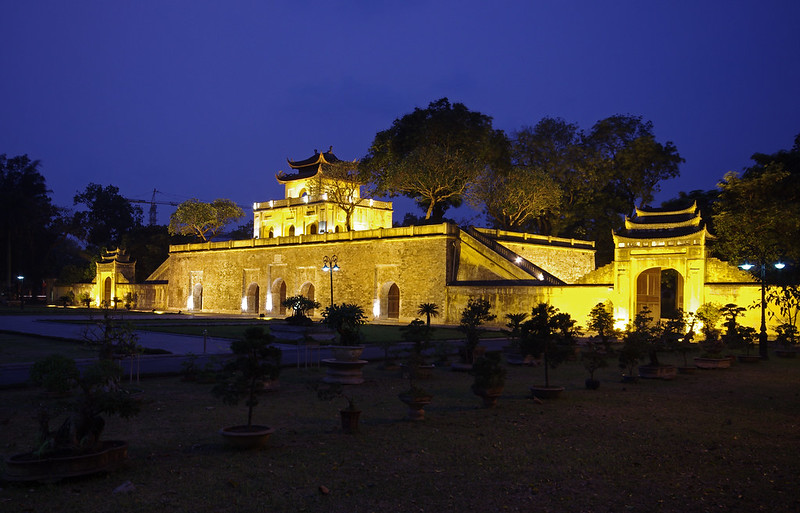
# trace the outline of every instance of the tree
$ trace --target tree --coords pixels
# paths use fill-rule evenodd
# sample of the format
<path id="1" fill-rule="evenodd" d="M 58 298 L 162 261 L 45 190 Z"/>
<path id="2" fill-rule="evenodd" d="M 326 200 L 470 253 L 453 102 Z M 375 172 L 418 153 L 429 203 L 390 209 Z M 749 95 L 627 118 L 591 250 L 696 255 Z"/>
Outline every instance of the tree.
<path id="1" fill-rule="evenodd" d="M 52 222 L 57 213 L 51 202 L 45 180 L 39 171 L 40 161 L 31 159 L 26 155 L 18 156 L 8 159 L 5 154 L 0 154 L 0 248 L 0 261 L 6 274 L 6 291 L 9 295 L 12 290 L 12 283 L 16 283 L 18 275 L 25 276 L 25 286 L 32 286 L 41 282 L 47 272 L 45 265 L 51 242 L 57 239 Z"/>
<path id="2" fill-rule="evenodd" d="M 345 228 L 347 232 L 352 229 L 351 222 L 352 216 L 356 208 L 365 200 L 360 195 L 360 187 L 365 181 L 363 171 L 359 170 L 358 161 L 340 161 L 330 164 L 322 164 L 322 171 L 316 175 L 311 188 L 311 194 L 317 196 L 326 194 L 328 201 L 332 202 L 345 213 Z"/>
<path id="3" fill-rule="evenodd" d="M 227 225 L 244 217 L 244 211 L 230 199 L 217 199 L 210 203 L 202 202 L 194 198 L 180 204 L 170 218 L 169 233 L 186 235 L 193 234 L 204 241 L 210 241 Z"/>
<path id="4" fill-rule="evenodd" d="M 487 219 L 493 226 L 506 230 L 524 230 L 546 234 L 550 233 L 550 221 L 559 211 L 562 193 L 559 186 L 542 168 L 530 167 L 515 167 L 511 173 L 499 173 L 492 169 L 487 169 L 479 176 L 471 190 L 468 201 L 476 208 L 483 207 Z"/>
<path id="5" fill-rule="evenodd" d="M 479 342 L 482 331 L 482 325 L 495 319 L 496 315 L 490 313 L 491 308 L 491 304 L 488 300 L 480 298 L 470 298 L 466 306 L 461 313 L 459 329 L 465 333 L 466 341 L 463 350 L 462 357 L 463 363 L 473 363 L 474 357 L 474 352 Z"/>
<path id="6" fill-rule="evenodd" d="M 787 258 L 797 260 L 800 255 L 800 239 L 787 235 L 800 233 L 800 136 L 799 134 L 791 151 L 780 151 L 771 156 L 756 153 L 752 158 L 756 163 L 741 174 L 729 172 L 718 185 L 720 192 L 718 201 L 714 206 L 714 221 L 718 242 L 715 246 L 715 251 L 724 258 L 739 263 L 748 260 L 763 264 Z"/>
<path id="7" fill-rule="evenodd" d="M 636 204 L 648 204 L 659 189 L 659 181 L 677 176 L 679 164 L 683 161 L 672 142 L 660 143 L 655 139 L 652 123 L 637 116 L 615 115 L 597 122 L 588 133 L 559 118 L 544 118 L 533 128 L 527 127 L 514 134 L 512 145 L 512 161 L 515 165 L 532 166 L 544 170 L 560 187 L 563 194 L 560 209 L 548 224 L 541 224 L 551 234 L 598 241 L 598 265 L 610 261 L 613 255 L 612 230 L 621 228 L 623 216 Z"/>
<path id="8" fill-rule="evenodd" d="M 379 132 L 375 137 L 366 157 L 362 162 L 362 169 L 369 174 L 378 194 L 387 193 L 391 195 L 402 194 L 414 199 L 426 208 L 426 219 L 443 215 L 448 205 L 458 203 L 470 184 L 485 167 L 502 167 L 508 165 L 508 142 L 503 132 L 492 128 L 492 117 L 468 110 L 462 103 L 451 104 L 446 97 L 429 104 L 427 109 L 416 108 L 413 112 L 395 120 L 389 129 Z"/>
<path id="9" fill-rule="evenodd" d="M 142 212 L 140 207 L 132 205 L 128 200 L 119 194 L 119 188 L 110 184 L 105 187 L 90 182 L 83 192 L 75 195 L 73 199 L 73 205 L 83 205 L 85 209 L 75 213 L 73 218 L 75 233 L 93 249 L 122 247 L 125 234 L 142 225 Z"/>
<path id="10" fill-rule="evenodd" d="M 430 327 L 432 317 L 434 318 L 439 316 L 440 314 L 439 306 L 435 303 L 419 303 L 417 311 L 418 315 L 426 315 L 426 323 L 427 327 Z"/>

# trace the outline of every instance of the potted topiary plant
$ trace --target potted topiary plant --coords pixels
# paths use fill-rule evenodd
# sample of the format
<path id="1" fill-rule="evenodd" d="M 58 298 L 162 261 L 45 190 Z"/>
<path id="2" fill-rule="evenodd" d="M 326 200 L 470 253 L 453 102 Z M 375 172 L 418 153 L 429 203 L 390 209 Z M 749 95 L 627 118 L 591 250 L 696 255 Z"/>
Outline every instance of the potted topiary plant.
<path id="1" fill-rule="evenodd" d="M 549 379 L 549 371 L 556 368 L 566 360 L 575 354 L 575 338 L 580 333 L 575 325 L 576 321 L 567 313 L 559 313 L 556 308 L 546 303 L 541 303 L 533 308 L 530 319 L 523 324 L 523 347 L 526 354 L 531 354 L 542 359 L 545 382 L 543 386 L 530 386 L 532 396 L 539 399 L 553 399 L 558 397 L 563 391 L 565 387 L 551 386 Z"/>
<path id="2" fill-rule="evenodd" d="M 309 326 L 314 323 L 307 314 L 310 311 L 319 308 L 320 304 L 313 300 L 301 295 L 286 297 L 281 303 L 285 308 L 292 310 L 290 316 L 286 318 L 286 322 L 291 325 L 304 326 Z"/>
<path id="3" fill-rule="evenodd" d="M 259 404 L 258 396 L 265 388 L 265 383 L 277 379 L 280 371 L 281 351 L 272 345 L 273 337 L 267 333 L 259 326 L 247 328 L 243 338 L 231 343 L 233 358 L 224 365 L 219 383 L 212 389 L 213 393 L 221 398 L 226 404 L 237 405 L 243 398 L 248 409 L 247 424 L 221 428 L 220 433 L 231 446 L 242 449 L 250 449 L 263 447 L 275 429 L 265 426 L 253 424 L 253 408 Z"/>
<path id="4" fill-rule="evenodd" d="M 796 326 L 790 323 L 784 323 L 777 326 L 776 329 L 777 334 L 776 341 L 778 348 L 775 350 L 776 356 L 787 358 L 793 358 L 797 353 L 798 330 Z"/>
<path id="5" fill-rule="evenodd" d="M 480 396 L 483 400 L 484 406 L 488 408 L 496 406 L 498 399 L 502 393 L 504 388 L 507 371 L 502 365 L 500 352 L 496 351 L 490 351 L 475 360 L 469 372 L 474 376 L 474 381 L 471 387 L 474 394 Z"/>
<path id="6" fill-rule="evenodd" d="M 703 351 L 700 356 L 694 358 L 695 366 L 701 369 L 709 369 L 728 368 L 731 364 L 731 360 L 723 355 L 724 343 L 716 326 L 721 316 L 721 306 L 713 303 L 707 303 L 698 308 L 695 316 L 703 323 L 702 330 L 705 339 L 700 343 Z"/>
<path id="7" fill-rule="evenodd" d="M 361 342 L 360 327 L 366 323 L 366 317 L 363 308 L 355 304 L 344 303 L 328 306 L 322 313 L 323 323 L 339 335 L 333 348 L 334 358 L 339 361 L 358 361 L 364 348 Z"/>
<path id="8" fill-rule="evenodd" d="M 78 390 L 71 400 L 56 399 L 51 403 L 44 403 L 38 415 L 39 429 L 35 448 L 30 452 L 14 455 L 6 459 L 6 470 L 5 479 L 11 481 L 51 481 L 109 470 L 127 460 L 127 442 L 116 440 L 105 440 L 101 438 L 105 424 L 104 415 L 115 415 L 128 419 L 139 412 L 141 403 L 120 385 L 122 370 L 114 361 L 100 360 L 85 369 L 79 377 L 74 371 L 74 361 L 70 365 L 66 360 L 50 361 L 34 367 L 33 380 L 46 386 L 52 391 L 64 392 Z M 50 430 L 50 422 L 64 413 L 65 418 L 58 429 Z M 46 377 L 39 372 L 57 368 L 61 370 Z"/>
<path id="9" fill-rule="evenodd" d="M 337 398 L 342 398 L 346 400 L 347 406 L 339 411 L 340 413 L 341 423 L 343 432 L 347 434 L 355 434 L 359 432 L 359 424 L 361 411 L 356 405 L 353 397 L 344 393 L 344 387 L 342 384 L 335 383 L 322 386 L 316 384 L 312 387 L 316 390 L 318 398 L 322 400 L 331 400 Z"/>
<path id="10" fill-rule="evenodd" d="M 674 379 L 677 374 L 677 366 L 662 363 L 658 358 L 659 353 L 673 352 L 685 326 L 682 314 L 677 317 L 653 324 L 650 309 L 646 306 L 636 315 L 636 326 L 637 334 L 645 345 L 648 358 L 647 364 L 639 366 L 639 377 L 650 379 Z"/>
<path id="11" fill-rule="evenodd" d="M 414 341 L 414 344 L 403 367 L 403 375 L 409 379 L 409 388 L 398 394 L 398 398 L 409 407 L 407 417 L 411 420 L 423 420 L 425 416 L 424 407 L 431 403 L 433 397 L 431 393 L 416 384 L 419 379 L 430 377 L 433 366 L 426 363 L 422 352 L 427 348 L 431 328 L 423 321 L 415 318 L 404 331 L 405 337 Z"/>
<path id="12" fill-rule="evenodd" d="M 494 320 L 496 316 L 490 313 L 491 303 L 487 300 L 480 298 L 470 298 L 466 307 L 462 310 L 459 329 L 465 333 L 465 343 L 460 352 L 461 362 L 459 365 L 454 365 L 454 370 L 469 370 L 476 358 L 486 350 L 479 346 L 480 336 L 483 331 L 481 327 L 484 323 Z"/>
<path id="13" fill-rule="evenodd" d="M 507 336 L 509 343 L 503 350 L 508 363 L 514 365 L 521 365 L 530 362 L 531 356 L 523 354 L 522 349 L 522 324 L 526 319 L 528 314 L 524 312 L 519 313 L 505 314 L 507 321 L 506 328 L 501 330 Z"/>
<path id="14" fill-rule="evenodd" d="M 694 365 L 689 365 L 687 357 L 688 353 L 694 351 L 695 344 L 692 342 L 695 336 L 694 327 L 695 329 L 696 318 L 693 313 L 684 314 L 684 319 L 688 316 L 689 320 L 688 324 L 688 328 L 684 334 L 680 338 L 675 346 L 675 350 L 682 356 L 683 364 L 682 366 L 678 366 L 677 369 L 679 374 L 693 374 L 696 369 Z M 679 312 L 683 313 L 682 309 L 679 309 Z"/>
<path id="15" fill-rule="evenodd" d="M 429 350 L 430 346 L 430 339 L 434 329 L 419 319 L 415 319 L 406 326 L 401 328 L 404 339 L 413 343 L 409 351 L 405 362 L 401 364 L 402 371 L 402 375 L 414 379 L 422 379 L 430 377 L 434 366 L 428 363 L 425 358 L 425 352 Z"/>
<path id="16" fill-rule="evenodd" d="M 586 342 L 585 348 L 582 352 L 582 361 L 586 370 L 589 372 L 589 376 L 585 381 L 586 388 L 590 390 L 597 390 L 600 385 L 600 381 L 595 378 L 595 372 L 600 369 L 608 366 L 607 358 L 611 353 L 611 349 L 610 342 L 603 343 L 603 339 L 598 336 L 596 337 L 590 337 Z"/>
<path id="17" fill-rule="evenodd" d="M 598 302 L 591 310 L 589 316 L 588 329 L 595 332 L 596 336 L 588 339 L 582 355 L 584 366 L 589 373 L 589 377 L 585 381 L 586 388 L 592 390 L 598 389 L 600 385 L 594 374 L 598 369 L 608 367 L 607 357 L 612 353 L 611 343 L 616 337 L 612 312 L 610 306 Z"/>

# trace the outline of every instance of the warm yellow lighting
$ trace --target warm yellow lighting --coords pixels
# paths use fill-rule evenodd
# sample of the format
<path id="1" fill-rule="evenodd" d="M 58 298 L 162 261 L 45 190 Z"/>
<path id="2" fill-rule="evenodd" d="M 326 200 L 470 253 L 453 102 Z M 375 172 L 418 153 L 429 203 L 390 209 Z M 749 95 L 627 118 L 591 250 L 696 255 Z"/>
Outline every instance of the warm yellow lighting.
<path id="1" fill-rule="evenodd" d="M 273 308 L 273 301 L 271 292 L 268 291 L 266 294 L 266 311 L 271 312 L 272 312 Z"/>
<path id="2" fill-rule="evenodd" d="M 304 195 L 302 198 L 303 202 L 307 204 L 308 202 L 308 195 Z"/>
<path id="3" fill-rule="evenodd" d="M 517 256 L 515 260 L 515 264 L 516 263 L 518 264 L 522 262 L 522 258 L 519 256 Z"/>
<path id="4" fill-rule="evenodd" d="M 241 302 L 241 311 L 246 312 L 247 310 L 247 303 L 248 305 L 247 297 L 245 296 L 243 296 Z"/>
<path id="5" fill-rule="evenodd" d="M 376 318 L 380 316 L 380 300 L 378 299 L 374 299 L 372 312 L 374 317 L 376 317 Z"/>
<path id="6" fill-rule="evenodd" d="M 188 300 L 187 298 L 186 309 L 189 310 L 193 310 L 194 308 L 193 299 L 193 295 L 189 295 Z"/>
<path id="7" fill-rule="evenodd" d="M 269 207 L 272 208 L 274 207 L 274 202 L 273 200 L 269 200 Z"/>
<path id="8" fill-rule="evenodd" d="M 258 203 L 254 202 L 253 205 L 253 210 L 256 210 L 258 206 Z"/>

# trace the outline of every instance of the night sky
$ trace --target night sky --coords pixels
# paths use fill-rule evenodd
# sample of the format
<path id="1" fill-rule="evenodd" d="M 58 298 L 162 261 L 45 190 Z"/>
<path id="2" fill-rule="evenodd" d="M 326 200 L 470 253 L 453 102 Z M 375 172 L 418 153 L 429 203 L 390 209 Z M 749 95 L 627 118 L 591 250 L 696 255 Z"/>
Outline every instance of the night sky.
<path id="1" fill-rule="evenodd" d="M 37 158 L 57 206 L 72 206 L 72 196 L 91 182 L 118 186 L 125 197 L 149 199 L 155 187 L 158 201 L 229 198 L 242 205 L 283 197 L 274 173 L 288 170 L 286 158 L 299 160 L 332 146 L 339 159 L 363 158 L 376 132 L 388 128 L 394 119 L 443 96 L 494 118 L 494 126 L 508 133 L 548 116 L 561 117 L 588 130 L 598 120 L 616 114 L 638 115 L 653 122 L 658 141 L 673 141 L 684 158 L 680 178 L 665 182 L 658 201 L 676 196 L 679 190 L 712 189 L 726 171 L 748 167 L 752 153 L 789 149 L 800 130 L 800 4 L 797 0 L 711 1 L 698 0 L 646 1 L 301 1 L 81 1 L 3 0 L 0 4 L 0 153 Z M 166 224 L 171 207 L 161 206 L 159 221 Z M 402 220 L 406 206 L 397 206 L 394 220 Z"/>

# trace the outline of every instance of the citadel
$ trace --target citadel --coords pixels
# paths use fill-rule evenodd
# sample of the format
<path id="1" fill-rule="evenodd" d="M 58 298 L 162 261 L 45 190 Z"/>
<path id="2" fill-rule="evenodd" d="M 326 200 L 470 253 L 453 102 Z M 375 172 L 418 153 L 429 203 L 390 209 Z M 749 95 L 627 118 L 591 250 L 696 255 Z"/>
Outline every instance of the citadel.
<path id="1" fill-rule="evenodd" d="M 419 303 L 436 303 L 441 310 L 440 323 L 457 324 L 470 297 L 488 299 L 500 325 L 506 313 L 530 312 L 534 305 L 545 301 L 583 323 L 592 307 L 601 302 L 611 306 L 617 327 L 623 328 L 642 307 L 648 306 L 656 318 L 679 308 L 691 313 L 704 303 L 750 305 L 759 298 L 760 287 L 748 273 L 708 255 L 706 242 L 710 238 L 695 204 L 677 212 L 637 208 L 614 238 L 614 261 L 595 269 L 595 242 L 441 223 L 435 225 L 392 227 L 392 203 L 361 197 L 359 185 L 353 187 L 350 217 L 328 196 L 323 165 L 340 162 L 330 150 L 300 161 L 288 161 L 293 172 L 275 176 L 284 187 L 284 198 L 253 203 L 254 232 L 252 239 L 171 245 L 168 259 L 143 283 L 133 283 L 134 265 L 123 251 L 108 252 L 98 264 L 95 282 L 72 288 L 75 293 L 88 292 L 97 304 L 109 304 L 125 296 L 134 297 L 138 309 L 208 313 L 227 313 L 281 317 L 287 314 L 281 303 L 288 296 L 301 295 L 318 301 L 323 309 L 332 302 L 360 304 L 373 322 L 407 323 L 416 317 Z M 759 313 L 749 309 L 742 323 L 757 326 Z"/>

